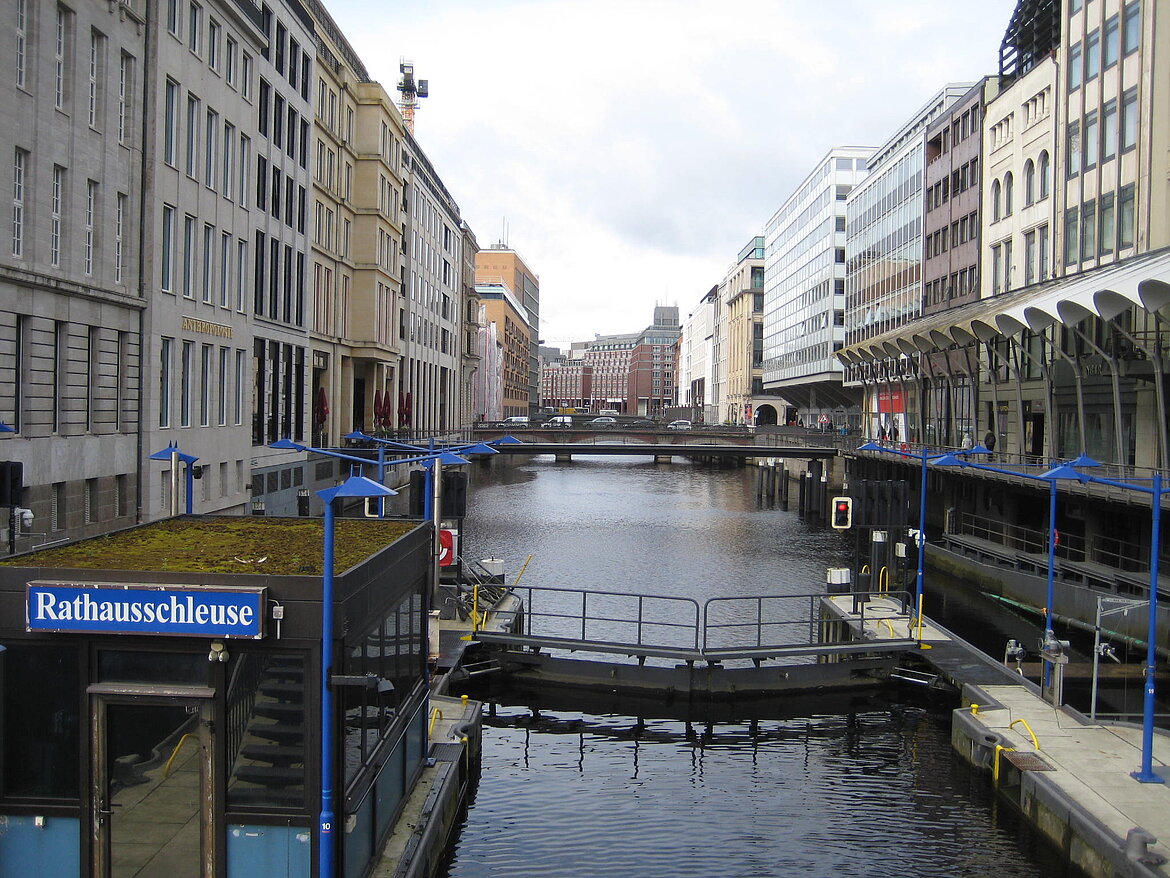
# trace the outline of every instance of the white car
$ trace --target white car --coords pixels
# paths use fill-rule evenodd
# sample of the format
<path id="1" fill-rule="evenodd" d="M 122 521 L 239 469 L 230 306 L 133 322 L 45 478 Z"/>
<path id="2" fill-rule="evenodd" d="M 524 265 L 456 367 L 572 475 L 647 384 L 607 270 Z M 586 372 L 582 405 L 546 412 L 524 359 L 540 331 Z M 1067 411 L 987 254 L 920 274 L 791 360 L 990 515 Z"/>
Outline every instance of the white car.
<path id="1" fill-rule="evenodd" d="M 542 427 L 549 428 L 567 428 L 571 427 L 573 422 L 571 416 L 561 415 L 562 416 L 557 416 L 542 424 Z"/>
<path id="2" fill-rule="evenodd" d="M 512 416 L 505 419 L 501 424 L 506 427 L 511 426 L 528 426 L 530 421 L 528 416 Z"/>
<path id="3" fill-rule="evenodd" d="M 685 420 L 677 420 L 673 421 L 667 425 L 667 429 L 676 430 L 692 430 L 692 421 L 683 419 Z"/>
<path id="4" fill-rule="evenodd" d="M 615 418 L 606 416 L 594 418 L 588 422 L 588 425 L 594 427 L 610 427 L 615 426 L 617 422 Z"/>

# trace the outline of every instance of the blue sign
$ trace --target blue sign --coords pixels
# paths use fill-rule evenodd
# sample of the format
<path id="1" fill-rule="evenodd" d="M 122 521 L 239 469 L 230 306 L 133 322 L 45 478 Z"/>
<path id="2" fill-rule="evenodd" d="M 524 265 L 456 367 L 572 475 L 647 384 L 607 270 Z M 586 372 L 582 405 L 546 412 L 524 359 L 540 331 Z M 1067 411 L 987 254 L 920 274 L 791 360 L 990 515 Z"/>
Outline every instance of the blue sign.
<path id="1" fill-rule="evenodd" d="M 263 638 L 264 588 L 243 588 L 104 583 L 73 583 L 34 581 L 27 585 L 27 631 L 164 635 L 221 638 Z"/>

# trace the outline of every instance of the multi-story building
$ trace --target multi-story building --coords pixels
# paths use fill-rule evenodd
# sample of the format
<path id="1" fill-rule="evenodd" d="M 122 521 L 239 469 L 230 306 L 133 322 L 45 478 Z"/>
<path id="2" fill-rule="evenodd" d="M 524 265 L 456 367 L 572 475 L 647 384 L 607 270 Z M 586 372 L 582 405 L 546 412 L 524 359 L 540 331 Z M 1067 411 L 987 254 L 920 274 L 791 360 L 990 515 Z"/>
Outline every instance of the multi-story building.
<path id="1" fill-rule="evenodd" d="M 982 229 L 981 179 L 985 164 L 982 135 L 986 101 L 994 95 L 999 78 L 984 78 L 930 123 L 926 130 L 922 268 L 923 276 L 922 314 L 929 315 L 979 300 Z M 923 379 L 923 415 L 926 422 L 925 434 L 932 444 L 959 445 L 963 436 L 974 436 L 976 364 L 958 353 L 947 352 L 924 355 L 920 362 Z"/>
<path id="2" fill-rule="evenodd" d="M 547 362 L 542 369 L 542 379 L 541 402 L 542 407 L 563 408 L 579 408 L 592 409 L 593 405 L 592 367 L 581 362 L 562 362 Z"/>
<path id="3" fill-rule="evenodd" d="M 459 426 L 461 394 L 455 385 L 463 373 L 460 326 L 463 295 L 463 226 L 458 207 L 414 137 L 407 132 L 404 147 L 408 156 L 407 191 L 403 199 L 409 206 L 404 232 L 408 245 L 407 291 L 400 312 L 403 358 L 401 384 L 405 392 L 403 426 L 421 433 L 447 432 Z"/>
<path id="4" fill-rule="evenodd" d="M 203 475 L 190 505 L 196 511 L 238 512 L 274 493 L 293 500 L 303 469 L 266 446 L 278 438 L 307 439 L 306 216 L 308 205 L 313 26 L 300 5 L 183 4 L 169 0 L 152 21 L 159 44 L 156 69 L 148 71 L 147 138 L 144 155 L 153 182 L 144 201 L 144 283 L 150 291 L 143 338 L 146 361 L 159 380 L 148 382 L 144 395 L 143 444 L 157 451 L 173 443 L 197 460 Z M 163 461 L 145 475 L 142 515 L 153 519 L 180 508 L 169 461 Z"/>
<path id="5" fill-rule="evenodd" d="M 539 310 L 540 294 L 539 279 L 521 255 L 501 242 L 494 247 L 481 250 L 476 258 L 476 271 L 477 283 L 484 282 L 489 283 L 504 282 L 521 304 L 528 324 L 528 334 L 532 346 L 527 359 L 528 384 L 527 395 L 533 410 L 527 414 L 534 416 L 538 405 L 540 388 L 539 337 Z"/>
<path id="6" fill-rule="evenodd" d="M 593 406 L 597 409 L 605 408 L 618 410 L 624 414 L 636 413 L 636 409 L 631 407 L 628 396 L 630 372 L 633 352 L 639 337 L 638 333 L 629 333 L 594 337 L 584 350 L 583 362 L 592 369 L 592 382 Z"/>
<path id="7" fill-rule="evenodd" d="M 847 195 L 846 216 L 845 345 L 853 346 L 904 325 L 922 313 L 923 204 L 925 154 L 923 137 L 928 126 L 968 92 L 975 83 L 948 84 L 924 104 L 884 145 L 868 157 L 868 175 Z M 883 374 L 881 383 L 847 369 L 846 385 L 862 381 L 869 394 L 862 402 L 862 427 L 874 435 L 882 434 L 903 441 L 920 441 L 917 396 L 906 391 L 906 381 L 916 381 L 920 367 L 916 356 L 904 356 L 888 361 L 894 371 Z"/>
<path id="8" fill-rule="evenodd" d="M 475 287 L 475 265 L 478 243 L 475 235 L 465 221 L 461 229 L 462 236 L 461 291 L 462 343 L 461 347 L 462 361 L 462 371 L 459 389 L 461 397 L 459 424 L 467 425 L 475 422 L 474 386 L 481 367 L 481 361 L 478 337 L 479 329 L 480 302 Z"/>
<path id="9" fill-rule="evenodd" d="M 499 383 L 502 413 L 487 413 L 489 419 L 530 414 L 528 358 L 531 342 L 526 312 L 519 298 L 505 282 L 498 280 L 494 282 L 481 281 L 476 284 L 476 293 L 483 306 L 484 312 L 482 323 L 493 328 L 489 335 L 499 347 L 500 355 Z"/>
<path id="10" fill-rule="evenodd" d="M 695 309 L 688 315 L 681 328 L 679 343 L 679 372 L 680 394 L 679 404 L 690 408 L 692 420 L 702 422 L 719 423 L 719 409 L 715 401 L 717 364 L 716 339 L 721 328 L 718 315 L 719 286 L 707 291 L 701 298 Z"/>
<path id="11" fill-rule="evenodd" d="M 13 29 L 0 36 L 6 62 L 0 110 L 7 121 L 0 138 L 11 184 L 11 220 L 0 249 L 0 421 L 17 432 L 1 434 L 0 458 L 23 464 L 21 503 L 36 516 L 30 528 L 14 514 L 3 521 L 8 550 L 22 550 L 40 542 L 77 538 L 134 522 L 139 503 L 141 397 L 146 383 L 156 387 L 159 379 L 142 354 L 143 314 L 152 290 L 139 283 L 140 228 L 146 184 L 143 165 L 144 82 L 154 97 L 142 4 L 53 4 L 17 0 L 4 6 Z"/>
<path id="12" fill-rule="evenodd" d="M 722 314 L 725 383 L 723 422 L 733 424 L 773 424 L 786 422 L 788 406 L 782 397 L 765 393 L 763 385 L 763 369 L 765 270 L 765 236 L 756 236 L 742 249 L 720 288 L 723 301 Z"/>
<path id="13" fill-rule="evenodd" d="M 630 355 L 627 397 L 624 411 L 649 417 L 662 416 L 667 408 L 677 404 L 675 351 L 681 334 L 678 307 L 658 305 L 654 308 L 652 324 L 636 337 Z"/>
<path id="14" fill-rule="evenodd" d="M 822 418 L 857 422 L 859 395 L 856 389 L 842 387 L 843 369 L 834 354 L 844 344 L 846 296 L 846 199 L 866 176 L 873 147 L 840 147 L 832 148 L 765 225 L 763 316 L 763 389 L 783 396 L 796 413 L 786 413 L 785 421 L 795 418 L 810 424 Z"/>

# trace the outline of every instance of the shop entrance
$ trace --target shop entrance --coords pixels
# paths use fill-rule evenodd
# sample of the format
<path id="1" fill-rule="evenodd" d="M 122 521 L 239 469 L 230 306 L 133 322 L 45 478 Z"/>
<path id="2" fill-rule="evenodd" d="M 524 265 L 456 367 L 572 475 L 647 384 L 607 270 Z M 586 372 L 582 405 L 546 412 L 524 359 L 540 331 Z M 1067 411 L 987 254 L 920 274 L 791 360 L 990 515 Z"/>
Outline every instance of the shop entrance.
<path id="1" fill-rule="evenodd" d="M 100 878 L 214 878 L 215 855 L 212 690 L 200 688 L 122 685 L 91 686 L 92 802 L 92 874 Z"/>

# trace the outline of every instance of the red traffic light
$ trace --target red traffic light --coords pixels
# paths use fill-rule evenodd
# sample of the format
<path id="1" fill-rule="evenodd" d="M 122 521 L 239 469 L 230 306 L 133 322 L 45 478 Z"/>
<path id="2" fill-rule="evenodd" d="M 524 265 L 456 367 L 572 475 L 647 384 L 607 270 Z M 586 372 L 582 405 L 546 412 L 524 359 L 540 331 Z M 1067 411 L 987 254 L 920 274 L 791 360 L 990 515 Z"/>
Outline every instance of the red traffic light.
<path id="1" fill-rule="evenodd" d="M 852 518 L 852 498 L 848 497 L 837 497 L 832 499 L 832 512 L 830 524 L 835 529 L 842 530 L 851 528 Z"/>

